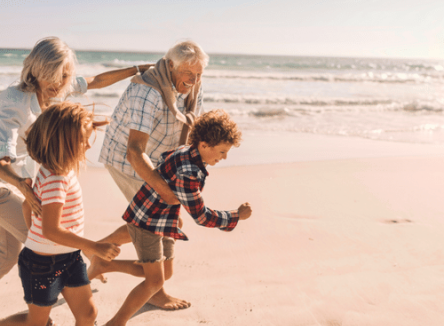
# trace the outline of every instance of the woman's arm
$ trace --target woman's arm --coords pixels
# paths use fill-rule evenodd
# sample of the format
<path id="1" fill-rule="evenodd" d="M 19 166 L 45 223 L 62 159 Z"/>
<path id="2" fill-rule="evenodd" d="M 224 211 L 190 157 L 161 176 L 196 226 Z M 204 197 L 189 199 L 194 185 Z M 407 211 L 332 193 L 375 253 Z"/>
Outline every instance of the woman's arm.
<path id="1" fill-rule="evenodd" d="M 137 69 L 134 65 L 134 67 L 126 68 L 115 70 L 110 71 L 91 77 L 86 77 L 85 79 L 87 83 L 87 89 L 94 89 L 103 88 L 111 85 L 126 78 L 133 76 L 137 73 Z M 139 69 L 142 74 L 148 69 L 155 64 L 145 64 L 143 65 L 138 65 Z"/>
<path id="2" fill-rule="evenodd" d="M 52 203 L 43 206 L 42 211 L 42 232 L 44 237 L 58 244 L 91 252 L 101 258 L 109 261 L 115 258 L 120 253 L 120 249 L 116 244 L 100 243 L 89 240 L 79 236 L 60 226 L 60 221 L 63 210 L 63 203 Z"/>
<path id="3" fill-rule="evenodd" d="M 36 197 L 32 188 L 32 180 L 29 178 L 23 178 L 18 175 L 11 166 L 11 161 L 9 157 L 4 157 L 0 159 L 0 178 L 3 180 L 19 189 L 25 197 L 34 212 L 40 215 L 42 211 L 41 206 L 39 201 Z"/>

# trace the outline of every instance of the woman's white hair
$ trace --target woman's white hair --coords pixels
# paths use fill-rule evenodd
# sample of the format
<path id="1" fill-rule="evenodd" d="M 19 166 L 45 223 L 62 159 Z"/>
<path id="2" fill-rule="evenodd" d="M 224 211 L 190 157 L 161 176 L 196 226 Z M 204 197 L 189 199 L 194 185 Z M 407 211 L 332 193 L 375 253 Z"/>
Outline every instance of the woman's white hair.
<path id="1" fill-rule="evenodd" d="M 75 74 L 76 58 L 74 51 L 69 48 L 63 41 L 56 37 L 48 37 L 38 41 L 24 61 L 19 85 L 17 86 L 24 92 L 36 92 L 39 88 L 38 81 L 59 82 L 63 80 L 63 74 L 68 73 L 71 77 Z M 72 82 L 68 82 L 66 90 L 62 90 L 62 94 L 67 93 Z"/>
<path id="2" fill-rule="evenodd" d="M 208 65 L 209 57 L 198 44 L 192 41 L 188 40 L 189 41 L 180 42 L 170 49 L 168 51 L 164 57 L 167 60 L 171 60 L 175 69 L 183 63 L 195 64 L 195 63 L 199 62 L 202 66 L 204 68 Z"/>

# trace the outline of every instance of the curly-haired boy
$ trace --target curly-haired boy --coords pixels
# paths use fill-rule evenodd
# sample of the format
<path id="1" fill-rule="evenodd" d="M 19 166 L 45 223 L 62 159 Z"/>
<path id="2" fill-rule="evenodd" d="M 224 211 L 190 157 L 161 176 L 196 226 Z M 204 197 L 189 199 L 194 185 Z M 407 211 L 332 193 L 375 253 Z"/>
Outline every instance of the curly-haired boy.
<path id="1" fill-rule="evenodd" d="M 239 147 L 242 134 L 227 113 L 221 110 L 214 110 L 202 115 L 196 120 L 189 137 L 189 146 L 182 146 L 174 150 L 163 153 L 160 158 L 157 169 L 159 173 L 168 184 L 180 202 L 178 205 L 168 205 L 151 186 L 145 183 L 134 197 L 123 216 L 127 226 L 138 255 L 139 261 L 143 268 L 145 280 L 133 289 L 115 316 L 106 325 L 123 325 L 155 294 L 162 289 L 164 282 L 172 276 L 175 239 L 188 240 L 187 236 L 179 229 L 179 215 L 182 204 L 197 224 L 208 227 L 216 227 L 224 231 L 232 231 L 240 220 L 244 220 L 249 218 L 252 212 L 249 203 L 242 204 L 237 210 L 225 211 L 213 210 L 205 206 L 201 194 L 208 173 L 205 166 L 217 164 L 220 160 L 225 159 L 232 146 Z"/>

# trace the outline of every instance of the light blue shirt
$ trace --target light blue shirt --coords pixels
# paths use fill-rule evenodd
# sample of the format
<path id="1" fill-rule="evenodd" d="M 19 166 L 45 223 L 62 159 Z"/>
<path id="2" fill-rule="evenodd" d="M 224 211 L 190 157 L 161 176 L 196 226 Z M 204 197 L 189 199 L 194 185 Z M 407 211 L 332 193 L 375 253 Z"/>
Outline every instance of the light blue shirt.
<path id="1" fill-rule="evenodd" d="M 16 85 L 9 87 L 0 94 L 0 158 L 9 157 L 12 163 L 11 165 L 19 176 L 27 178 L 34 178 L 37 171 L 36 164 L 30 157 L 27 152 L 26 145 L 24 142 L 25 134 L 28 129 L 41 113 L 41 109 L 35 92 L 21 92 Z M 72 88 L 74 92 L 84 94 L 87 90 L 87 81 L 82 77 L 77 77 L 73 82 Z"/>

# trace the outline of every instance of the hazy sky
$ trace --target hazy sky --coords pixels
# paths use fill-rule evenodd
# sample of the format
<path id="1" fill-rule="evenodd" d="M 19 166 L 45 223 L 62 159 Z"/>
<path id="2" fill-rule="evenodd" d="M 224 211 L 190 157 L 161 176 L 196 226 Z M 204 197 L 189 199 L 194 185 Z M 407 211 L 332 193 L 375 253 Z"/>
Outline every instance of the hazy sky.
<path id="1" fill-rule="evenodd" d="M 26 0 L 0 0 L 0 47 L 31 48 L 38 39 L 47 36 L 58 36 L 75 50 L 165 51 L 176 42 L 185 39 L 194 39 L 209 53 L 234 53 L 300 55 L 392 57 L 444 58 L 444 1 L 410 0 L 263 0 L 126 0 L 48 0 L 44 1 Z"/>

